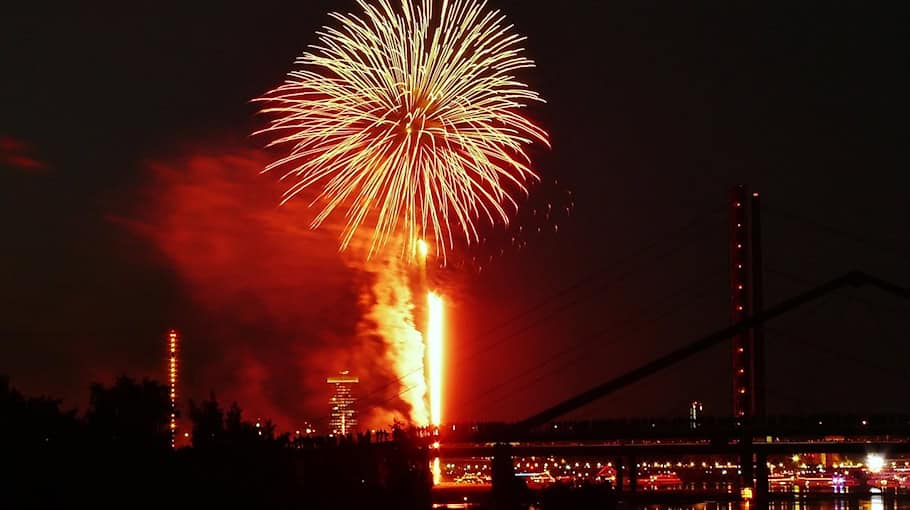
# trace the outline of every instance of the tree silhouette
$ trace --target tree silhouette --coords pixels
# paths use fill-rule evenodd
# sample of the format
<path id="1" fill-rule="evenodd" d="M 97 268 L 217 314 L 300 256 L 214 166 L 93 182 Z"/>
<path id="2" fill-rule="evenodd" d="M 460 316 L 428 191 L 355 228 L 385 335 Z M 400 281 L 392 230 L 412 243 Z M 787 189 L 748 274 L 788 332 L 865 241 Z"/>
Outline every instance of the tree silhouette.
<path id="1" fill-rule="evenodd" d="M 146 378 L 140 384 L 126 376 L 120 376 L 110 388 L 96 382 L 91 386 L 90 403 L 86 417 L 86 421 L 95 439 L 107 444 L 134 448 L 165 449 L 170 447 L 169 419 L 171 411 L 168 387 Z"/>
<path id="2" fill-rule="evenodd" d="M 235 401 L 225 414 L 212 391 L 209 399 L 202 402 L 198 405 L 190 400 L 190 417 L 193 424 L 193 447 L 204 449 L 220 448 L 237 449 L 252 449 L 266 447 L 281 447 L 286 446 L 290 443 L 288 433 L 275 437 L 275 426 L 270 420 L 253 422 L 243 421 L 243 411 Z"/>
<path id="3" fill-rule="evenodd" d="M 62 441 L 69 442 L 78 432 L 78 425 L 75 411 L 60 412 L 61 401 L 45 397 L 25 397 L 10 385 L 10 379 L 6 376 L 0 375 L 0 443 L 11 448 L 36 447 L 48 448 Z"/>
<path id="4" fill-rule="evenodd" d="M 274 436 L 275 428 L 271 421 L 251 423 L 242 421 L 242 411 L 237 403 L 233 402 L 228 413 L 225 442 L 230 446 L 239 448 L 246 447 L 257 446 L 261 445 L 263 441 L 270 441 L 274 440 Z"/>
<path id="5" fill-rule="evenodd" d="M 204 400 L 199 406 L 192 400 L 189 401 L 189 415 L 193 425 L 192 442 L 193 448 L 206 449 L 215 448 L 219 443 L 223 442 L 225 430 L 225 416 L 217 401 L 214 391 L 211 391 L 209 400 Z"/>
<path id="6" fill-rule="evenodd" d="M 396 422 L 392 431 L 379 434 L 366 433 L 343 440 L 307 437 L 292 448 L 287 434 L 276 436 L 275 425 L 269 420 L 245 421 L 241 407 L 234 402 L 225 412 L 213 394 L 198 404 L 190 402 L 190 415 L 193 425 L 193 447 L 174 451 L 170 447 L 170 403 L 168 387 L 153 381 L 119 377 L 111 386 L 91 385 L 90 405 L 83 421 L 72 412 L 62 413 L 57 399 L 25 397 L 10 385 L 9 379 L 0 375 L 0 508 L 65 508 L 74 505 L 73 494 L 86 493 L 85 503 L 94 508 L 121 508 L 126 501 L 133 506 L 162 508 L 174 505 L 174 494 L 180 494 L 179 507 L 294 508 L 303 494 L 309 508 L 429 508 L 429 481 L 427 453 L 420 448 L 419 432 Z"/>

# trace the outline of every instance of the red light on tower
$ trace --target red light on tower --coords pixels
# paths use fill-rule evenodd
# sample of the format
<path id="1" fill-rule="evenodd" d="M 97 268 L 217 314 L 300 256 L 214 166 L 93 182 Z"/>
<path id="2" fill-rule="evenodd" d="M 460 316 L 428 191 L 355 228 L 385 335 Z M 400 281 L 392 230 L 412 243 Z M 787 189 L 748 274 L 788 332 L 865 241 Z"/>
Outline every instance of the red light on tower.
<path id="1" fill-rule="evenodd" d="M 750 244 L 748 208 L 743 206 L 750 200 L 750 195 L 743 186 L 736 186 L 730 192 L 730 272 L 732 323 L 736 324 L 750 316 L 752 311 L 750 277 L 751 262 L 750 254 L 751 248 Z M 751 417 L 751 382 L 752 374 L 751 365 L 750 332 L 743 332 L 733 337 L 733 392 L 732 405 L 733 415 L 737 417 Z"/>
<path id="2" fill-rule="evenodd" d="M 177 425 L 177 420 L 176 416 L 177 406 L 177 393 L 178 371 L 177 357 L 178 353 L 178 335 L 175 330 L 171 330 L 168 334 L 168 341 L 167 345 L 168 355 L 168 374 L 170 405 L 171 403 L 169 429 L 170 433 L 171 447 L 176 449 Z"/>

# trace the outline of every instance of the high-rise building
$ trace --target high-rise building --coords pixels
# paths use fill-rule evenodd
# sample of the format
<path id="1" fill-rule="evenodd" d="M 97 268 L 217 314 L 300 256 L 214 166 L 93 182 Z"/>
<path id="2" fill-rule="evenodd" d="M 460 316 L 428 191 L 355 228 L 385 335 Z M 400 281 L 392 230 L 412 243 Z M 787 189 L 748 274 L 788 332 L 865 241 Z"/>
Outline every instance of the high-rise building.
<path id="1" fill-rule="evenodd" d="M 694 401 L 690 404 L 689 413 L 689 421 L 691 429 L 696 429 L 700 427 L 701 423 L 701 417 L 703 410 L 703 403 L 699 401 Z"/>
<path id="2" fill-rule="evenodd" d="M 342 371 L 339 375 L 327 378 L 327 383 L 334 386 L 333 394 L 330 400 L 330 412 L 331 416 L 329 426 L 332 434 L 339 435 L 344 435 L 356 431 L 357 426 L 356 409 L 356 399 L 353 394 L 353 385 L 359 384 L 359 378 L 355 376 L 351 375 L 349 371 Z"/>

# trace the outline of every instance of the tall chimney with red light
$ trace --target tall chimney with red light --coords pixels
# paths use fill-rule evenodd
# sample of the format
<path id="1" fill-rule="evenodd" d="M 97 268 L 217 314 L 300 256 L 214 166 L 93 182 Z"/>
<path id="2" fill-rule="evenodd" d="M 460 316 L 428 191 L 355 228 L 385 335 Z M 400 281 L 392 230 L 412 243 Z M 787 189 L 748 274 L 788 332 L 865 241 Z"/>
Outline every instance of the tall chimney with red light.
<path id="1" fill-rule="evenodd" d="M 176 449 L 177 431 L 177 393 L 178 371 L 178 333 L 174 330 L 169 330 L 167 342 L 168 374 L 169 387 L 170 411 L 169 427 L 171 447 Z"/>

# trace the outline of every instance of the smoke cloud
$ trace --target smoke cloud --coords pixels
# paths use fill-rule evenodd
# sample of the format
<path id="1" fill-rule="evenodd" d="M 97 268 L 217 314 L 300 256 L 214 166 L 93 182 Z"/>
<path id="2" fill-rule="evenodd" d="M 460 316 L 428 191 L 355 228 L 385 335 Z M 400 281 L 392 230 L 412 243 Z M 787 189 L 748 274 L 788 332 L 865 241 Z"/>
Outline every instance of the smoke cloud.
<path id="1" fill-rule="evenodd" d="M 174 320 L 183 333 L 182 394 L 197 399 L 206 397 L 211 388 L 222 402 L 238 401 L 248 418 L 273 419 L 281 429 L 292 430 L 307 421 L 326 431 L 330 390 L 324 379 L 345 369 L 360 377 L 361 416 L 364 427 L 386 427 L 395 419 L 423 422 L 426 410 L 419 407 L 423 396 L 422 341 L 414 323 L 413 306 L 407 272 L 394 257 L 369 260 L 354 252 L 338 253 L 337 226 L 326 225 L 315 231 L 308 228 L 312 213 L 302 197 L 278 207 L 284 185 L 273 176 L 259 173 L 267 163 L 265 154 L 248 149 L 223 153 L 199 153 L 176 161 L 148 163 L 148 181 L 128 226 L 150 241 L 171 265 L 190 298 L 190 307 Z"/>

